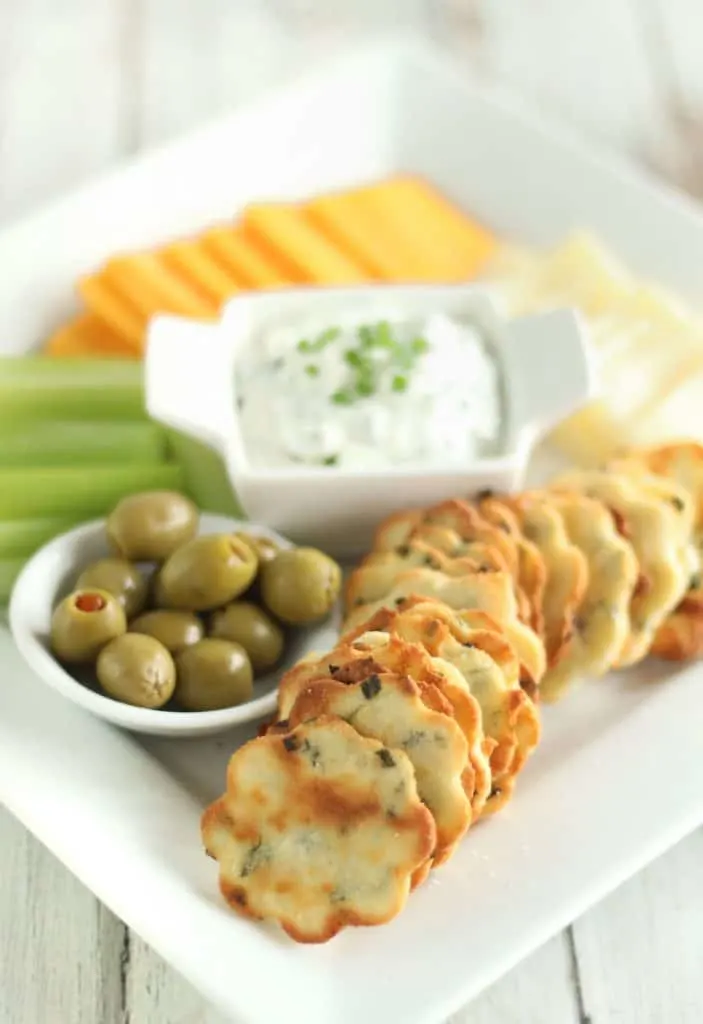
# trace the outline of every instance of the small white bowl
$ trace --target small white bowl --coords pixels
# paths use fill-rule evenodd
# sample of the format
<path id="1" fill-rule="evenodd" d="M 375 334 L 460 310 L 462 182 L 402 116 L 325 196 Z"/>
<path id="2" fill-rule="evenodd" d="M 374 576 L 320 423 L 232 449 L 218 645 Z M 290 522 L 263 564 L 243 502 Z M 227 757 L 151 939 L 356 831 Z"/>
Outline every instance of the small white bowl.
<path id="1" fill-rule="evenodd" d="M 240 705 L 216 711 L 194 712 L 146 709 L 124 704 L 100 693 L 74 678 L 53 656 L 48 645 L 52 612 L 58 601 L 70 591 L 78 575 L 85 565 L 110 553 L 105 536 L 105 520 L 98 520 L 83 525 L 54 539 L 42 548 L 29 560 L 15 583 L 9 607 L 9 623 L 17 647 L 27 662 L 46 683 L 76 705 L 120 727 L 141 733 L 177 737 L 193 737 L 222 732 L 235 726 L 270 715 L 275 711 L 277 684 L 281 674 L 307 652 L 315 649 L 324 650 L 334 646 L 337 630 L 330 620 L 316 627 L 291 631 L 287 644 L 285 659 L 276 671 L 254 682 L 254 699 Z M 291 547 L 290 541 L 266 527 L 202 513 L 199 533 L 208 534 L 240 530 L 270 538 L 283 547 Z"/>
<path id="2" fill-rule="evenodd" d="M 215 448 L 223 456 L 233 490 L 246 515 L 285 533 L 298 544 L 313 544 L 343 558 L 366 550 L 378 521 L 400 508 L 426 505 L 486 488 L 509 490 L 520 486 L 532 448 L 542 434 L 593 396 L 593 374 L 583 326 L 575 311 L 564 309 L 510 321 L 500 317 L 486 288 L 466 285 L 388 285 L 345 288 L 294 289 L 237 296 L 228 303 L 218 324 L 208 324 L 172 317 L 157 317 L 150 327 L 146 361 L 147 408 L 152 417 Z M 236 356 L 267 329 L 313 319 L 328 327 L 350 311 L 360 319 L 420 318 L 438 312 L 467 319 L 481 329 L 502 370 L 506 414 L 504 454 L 463 466 L 390 467 L 372 471 L 319 468 L 261 469 L 250 465 L 239 427 L 234 392 Z"/>

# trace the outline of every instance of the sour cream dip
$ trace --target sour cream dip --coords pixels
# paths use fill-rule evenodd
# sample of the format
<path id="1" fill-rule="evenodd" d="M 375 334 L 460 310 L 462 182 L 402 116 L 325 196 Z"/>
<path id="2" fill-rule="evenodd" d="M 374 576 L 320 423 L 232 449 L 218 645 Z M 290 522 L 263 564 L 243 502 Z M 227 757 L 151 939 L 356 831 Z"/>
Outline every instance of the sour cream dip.
<path id="1" fill-rule="evenodd" d="M 499 363 L 479 328 L 470 322 L 438 312 L 417 320 L 394 318 L 365 322 L 341 316 L 333 326 L 300 322 L 263 331 L 240 356 L 235 375 L 235 390 L 241 435 L 251 467 L 278 469 L 288 467 L 382 469 L 386 467 L 461 466 L 501 452 L 504 397 Z"/>

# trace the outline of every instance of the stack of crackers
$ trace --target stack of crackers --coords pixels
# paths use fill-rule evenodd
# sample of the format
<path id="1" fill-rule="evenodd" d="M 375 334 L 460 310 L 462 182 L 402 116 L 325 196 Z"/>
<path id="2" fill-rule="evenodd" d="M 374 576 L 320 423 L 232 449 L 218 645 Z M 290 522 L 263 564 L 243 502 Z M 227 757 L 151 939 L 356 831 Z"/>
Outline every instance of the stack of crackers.
<path id="1" fill-rule="evenodd" d="M 515 495 L 480 494 L 472 501 L 457 499 L 429 508 L 400 512 L 379 525 L 373 548 L 346 583 L 343 632 L 334 651 L 307 656 L 281 678 L 276 720 L 230 758 L 226 793 L 204 812 L 202 831 L 207 852 L 219 861 L 221 890 L 229 903 L 247 917 L 276 920 L 296 941 L 323 942 L 346 926 L 380 924 L 393 918 L 430 871 L 448 860 L 471 825 L 506 806 L 520 772 L 540 740 L 539 701 L 560 699 L 578 680 L 636 664 L 650 653 L 680 661 L 703 653 L 703 446 L 691 442 L 628 453 L 602 470 L 571 472 L 544 489 Z"/>

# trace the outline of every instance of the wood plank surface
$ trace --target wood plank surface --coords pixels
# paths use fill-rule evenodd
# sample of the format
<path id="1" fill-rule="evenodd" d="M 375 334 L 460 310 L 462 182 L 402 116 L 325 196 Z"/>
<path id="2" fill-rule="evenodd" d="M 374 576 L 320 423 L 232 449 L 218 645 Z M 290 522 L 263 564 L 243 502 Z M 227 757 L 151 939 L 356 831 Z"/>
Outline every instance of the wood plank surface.
<path id="1" fill-rule="evenodd" d="M 122 153 L 122 104 L 124 69 L 121 7 L 110 0 L 68 0 L 59 19 L 53 0 L 12 0 L 0 4 L 0 216 L 13 219 L 33 207 L 76 186 L 112 164 Z"/>
<path id="2" fill-rule="evenodd" d="M 123 9 L 110 0 L 71 0 L 63 6 L 61 18 L 52 0 L 24 0 L 20 3 L 0 3 L 0 221 L 14 220 L 34 206 L 80 184 L 125 155 L 124 108 Z M 127 978 L 124 954 L 128 942 L 127 929 L 7 812 L 0 809 L 0 1023 L 5 1024 L 127 1024 Z"/>
<path id="3" fill-rule="evenodd" d="M 0 811 L 0 1020 L 5 1024 L 119 1024 L 125 1003 L 126 983 L 122 960 L 126 929 L 47 851 L 9 814 Z"/>
<path id="4" fill-rule="evenodd" d="M 580 1024 L 570 937 L 568 932 L 563 932 L 537 951 L 483 993 L 466 1008 L 452 1017 L 449 1024 L 553 1024 Z"/>
<path id="5" fill-rule="evenodd" d="M 440 41 L 472 70 L 515 90 L 548 113 L 645 162 L 696 194 L 703 195 L 703 5 L 697 0 L 502 0 L 158 0 L 2 0 L 0 7 L 0 220 L 11 220 L 137 150 L 158 143 L 228 109 L 292 72 L 371 33 L 408 27 Z M 452 1019 L 452 1024 L 696 1024 L 703 1019 L 703 991 L 698 980 L 703 947 L 703 832 L 685 841 L 512 971 Z M 0 810 L 0 1024 L 223 1024 L 222 1019 L 137 936 L 130 933 L 6 812 Z"/>
<path id="6" fill-rule="evenodd" d="M 575 942 L 585 1013 L 593 1024 L 630 1023 L 635 1024 L 699 1024 L 703 1017 L 701 970 L 703 960 L 703 830 L 699 830 L 582 917 L 574 926 Z"/>

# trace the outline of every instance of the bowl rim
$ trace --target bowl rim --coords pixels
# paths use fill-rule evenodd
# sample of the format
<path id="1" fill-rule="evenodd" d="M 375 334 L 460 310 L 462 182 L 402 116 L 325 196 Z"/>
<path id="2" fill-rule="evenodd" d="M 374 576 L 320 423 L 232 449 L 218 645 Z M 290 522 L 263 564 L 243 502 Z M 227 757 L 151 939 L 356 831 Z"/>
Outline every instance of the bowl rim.
<path id="1" fill-rule="evenodd" d="M 511 338 L 531 323 L 551 337 L 559 336 L 561 343 L 553 348 L 558 362 L 572 357 L 585 363 L 589 360 L 584 325 L 569 306 L 513 317 L 503 308 L 491 281 L 406 283 L 374 282 L 320 288 L 308 285 L 235 295 L 224 304 L 216 321 L 211 323 L 165 314 L 154 317 L 149 326 L 145 360 L 147 408 L 153 419 L 211 446 L 223 457 L 233 483 L 269 484 L 299 482 L 316 486 L 358 481 L 440 480 L 460 474 L 469 478 L 486 473 L 511 473 L 525 464 L 537 436 L 533 410 L 520 409 L 515 397 L 517 378 L 526 364 L 516 365 Z M 437 309 L 473 323 L 479 330 L 501 372 L 503 435 L 501 450 L 460 465 L 438 460 L 433 464 L 392 464 L 380 467 L 253 466 L 247 452 L 236 403 L 235 367 L 238 355 L 257 333 L 300 312 L 310 318 L 314 311 L 333 313 L 334 306 L 367 299 L 375 313 L 366 309 L 366 315 L 379 315 L 384 305 L 396 303 L 399 315 L 420 316 Z M 532 387 L 548 407 L 551 391 L 542 388 L 537 374 Z M 590 381 L 569 413 L 590 398 L 593 388 Z M 202 344 L 217 337 L 223 344 Z M 206 407 L 198 395 L 208 395 Z M 193 387 L 197 375 L 200 387 Z"/>
<path id="2" fill-rule="evenodd" d="M 168 711 L 144 708 L 120 702 L 87 687 L 58 662 L 34 631 L 27 610 L 33 602 L 46 567 L 66 548 L 99 539 L 104 530 L 106 519 L 100 518 L 84 523 L 52 539 L 27 560 L 14 584 L 8 608 L 8 621 L 15 644 L 27 663 L 43 681 L 62 696 L 93 714 L 122 728 L 173 736 L 205 734 L 244 724 L 272 714 L 276 707 L 278 686 L 270 692 L 233 707 L 208 711 Z M 287 549 L 294 545 L 287 537 L 264 525 L 201 511 L 200 520 L 215 527 L 227 524 L 229 529 L 241 528 L 257 535 L 269 537 Z"/>
<path id="3" fill-rule="evenodd" d="M 440 477 L 460 471 L 468 472 L 475 467 L 487 472 L 498 472 L 513 464 L 520 454 L 519 433 L 513 422 L 508 383 L 508 370 L 500 342 L 509 321 L 500 313 L 490 284 L 470 281 L 445 283 L 433 282 L 368 282 L 321 288 L 309 285 L 235 295 L 223 305 L 218 322 L 223 333 L 231 332 L 233 412 L 231 433 L 224 446 L 229 466 L 236 477 L 265 482 L 298 480 L 308 482 L 327 480 Z M 236 360 L 243 348 L 250 347 L 262 329 L 267 330 L 266 313 L 276 321 L 287 320 L 299 310 L 309 315 L 317 308 L 328 308 L 338 302 L 348 304 L 366 299 L 380 303 L 397 302 L 397 317 L 411 309 L 410 315 L 428 315 L 433 306 L 446 313 L 455 312 L 461 320 L 478 329 L 490 357 L 499 370 L 499 387 L 501 394 L 501 448 L 494 454 L 476 457 L 464 467 L 440 460 L 436 463 L 389 464 L 369 467 L 324 467 L 305 464 L 273 466 L 253 464 L 241 426 L 241 420 L 237 403 Z M 366 315 L 381 316 L 379 309 Z M 360 322 L 365 314 L 360 310 L 358 317 Z"/>

